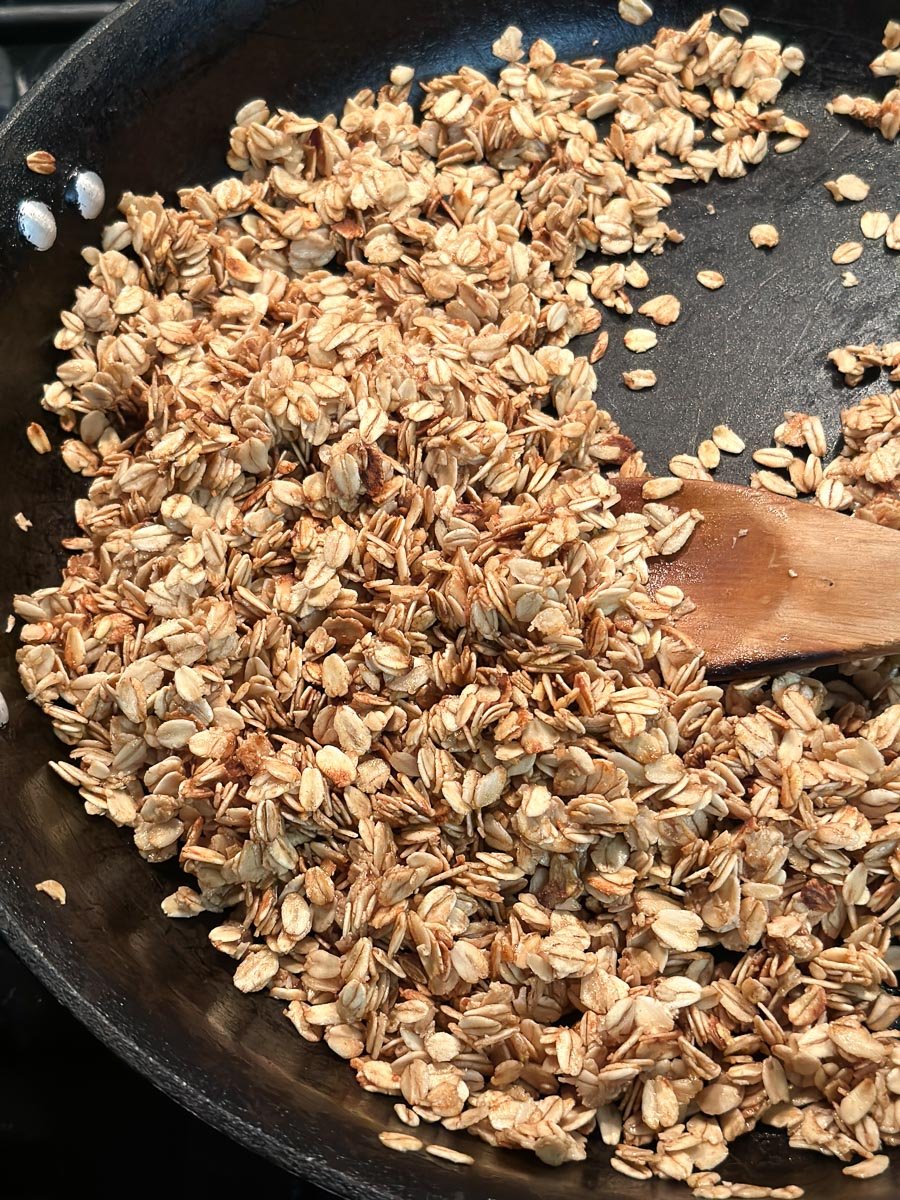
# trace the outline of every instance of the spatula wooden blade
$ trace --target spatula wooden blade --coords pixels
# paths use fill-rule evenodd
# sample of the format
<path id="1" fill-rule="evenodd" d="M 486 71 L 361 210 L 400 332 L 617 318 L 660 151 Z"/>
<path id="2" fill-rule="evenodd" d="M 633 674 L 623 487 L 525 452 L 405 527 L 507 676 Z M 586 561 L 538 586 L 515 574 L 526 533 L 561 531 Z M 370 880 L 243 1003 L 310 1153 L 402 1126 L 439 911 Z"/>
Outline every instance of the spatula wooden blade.
<path id="1" fill-rule="evenodd" d="M 651 589 L 676 583 L 697 607 L 678 622 L 678 627 L 705 649 L 710 676 L 723 678 L 761 674 L 900 651 L 900 532 L 761 490 L 705 481 L 685 481 L 680 492 L 664 501 L 679 512 L 696 508 L 705 518 L 685 548 L 670 558 L 651 559 Z M 633 511 L 642 507 L 641 480 L 616 480 L 624 509 Z"/>

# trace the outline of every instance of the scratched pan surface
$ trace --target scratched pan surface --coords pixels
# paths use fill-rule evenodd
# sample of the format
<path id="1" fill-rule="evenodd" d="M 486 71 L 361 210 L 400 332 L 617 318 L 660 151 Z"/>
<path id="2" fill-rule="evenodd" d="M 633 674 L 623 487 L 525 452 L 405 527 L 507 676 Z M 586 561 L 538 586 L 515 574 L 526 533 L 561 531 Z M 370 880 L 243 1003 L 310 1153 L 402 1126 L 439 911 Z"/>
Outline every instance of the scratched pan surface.
<path id="1" fill-rule="evenodd" d="M 78 483 L 52 458 L 37 458 L 26 445 L 23 426 L 37 415 L 40 383 L 52 376 L 54 319 L 83 275 L 78 249 L 99 232 L 62 207 L 65 173 L 80 165 L 100 170 L 112 200 L 125 188 L 171 193 L 179 185 L 221 177 L 224 136 L 236 105 L 258 94 L 323 116 L 361 86 L 380 83 L 393 63 L 414 63 L 426 74 L 468 63 L 493 71 L 489 43 L 510 20 L 554 42 L 561 54 L 606 53 L 646 37 L 660 19 L 683 26 L 702 8 L 653 0 L 657 17 L 641 31 L 623 24 L 603 0 L 458 0 L 452 5 L 409 0 L 286 3 L 242 0 L 137 0 L 90 35 L 0 129 L 0 615 L 9 612 L 11 594 L 54 581 Z M 138 859 L 123 832 L 86 817 L 75 798 L 46 769 L 59 749 L 36 711 L 24 702 L 13 669 L 14 639 L 5 636 L 0 656 L 0 682 L 12 714 L 0 739 L 0 928 L 44 982 L 108 1044 L 193 1111 L 283 1165 L 344 1195 L 426 1200 L 462 1195 L 477 1200 L 562 1200 L 598 1192 L 615 1198 L 685 1195 L 666 1183 L 641 1184 L 612 1173 L 600 1147 L 584 1163 L 553 1171 L 523 1158 L 429 1130 L 423 1136 L 466 1149 L 477 1158 L 471 1169 L 384 1151 L 376 1137 L 391 1117 L 389 1100 L 359 1092 L 346 1066 L 294 1036 L 275 1003 L 235 992 L 200 923 L 167 923 L 158 912 L 172 879 Z M 867 207 L 900 209 L 900 147 L 823 112 L 824 102 L 840 90 L 863 91 L 889 8 L 887 0 L 762 0 L 754 27 L 804 47 L 811 66 L 786 92 L 785 105 L 812 128 L 808 144 L 797 153 L 770 157 L 745 180 L 684 191 L 676 197 L 672 217 L 687 241 L 650 263 L 653 291 L 675 291 L 685 302 L 679 325 L 663 332 L 652 362 L 660 381 L 653 393 L 629 394 L 619 380 L 626 359 L 616 337 L 601 370 L 600 398 L 658 466 L 726 420 L 753 445 L 765 441 L 785 406 L 819 411 L 834 444 L 842 393 L 823 366 L 833 345 L 896 336 L 899 261 L 872 243 L 854 269 L 862 285 L 846 291 L 829 256 L 835 244 L 856 237 L 860 206 L 832 204 L 822 181 L 852 170 L 873 184 Z M 768 1184 L 802 1183 L 820 1200 L 843 1197 L 850 1188 L 834 1161 L 788 1150 L 782 1136 L 770 1130 L 741 1140 L 727 1169 L 731 1179 Z M 60 215 L 59 244 L 44 256 L 26 249 L 13 233 L 15 205 L 23 194 L 48 200 Z M 52 178 L 26 174 L 21 158 L 37 147 L 54 150 L 63 170 Z M 763 220 L 781 230 L 781 245 L 771 254 L 751 248 L 746 231 Z M 70 903 L 61 911 L 33 892 L 34 882 L 49 876 L 65 881 Z M 862 1186 L 868 1200 L 896 1197 L 900 1176 L 896 1160 L 890 1173 Z M 693 280 L 700 268 L 722 269 L 729 283 L 718 293 L 705 293 Z M 35 522 L 27 536 L 11 523 L 20 509 Z M 746 478 L 742 461 L 721 472 L 728 479 Z"/>

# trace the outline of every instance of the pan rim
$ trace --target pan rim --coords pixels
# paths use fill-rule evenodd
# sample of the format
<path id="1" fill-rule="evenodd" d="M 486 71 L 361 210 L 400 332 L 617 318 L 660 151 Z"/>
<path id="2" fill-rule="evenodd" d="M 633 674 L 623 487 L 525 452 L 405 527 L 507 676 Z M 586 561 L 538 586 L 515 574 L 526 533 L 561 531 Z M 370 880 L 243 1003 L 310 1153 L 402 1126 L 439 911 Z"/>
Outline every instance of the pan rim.
<path id="1" fill-rule="evenodd" d="M 0 123 L 0 139 L 7 135 L 33 107 L 40 106 L 44 93 L 54 85 L 57 78 L 66 71 L 72 62 L 82 58 L 94 45 L 96 41 L 104 39 L 109 31 L 128 17 L 132 10 L 144 4 L 148 0 L 120 0 L 119 7 L 102 18 L 82 34 L 35 82 L 16 102 Z"/>

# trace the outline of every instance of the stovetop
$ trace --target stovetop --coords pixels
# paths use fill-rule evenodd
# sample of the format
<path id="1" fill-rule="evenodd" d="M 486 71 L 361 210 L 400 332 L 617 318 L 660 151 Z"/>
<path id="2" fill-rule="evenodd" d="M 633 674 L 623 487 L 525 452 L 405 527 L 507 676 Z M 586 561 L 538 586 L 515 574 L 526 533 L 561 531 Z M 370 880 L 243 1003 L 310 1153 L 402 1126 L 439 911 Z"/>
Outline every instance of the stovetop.
<path id="1" fill-rule="evenodd" d="M 70 1015 L 14 956 L 0 938 L 0 1199 L 5 1200 L 56 1200 L 74 1192 L 94 1200 L 140 1200 L 151 1195 L 166 1200 L 202 1200 L 257 1195 L 286 1200 L 327 1200 L 328 1194 L 281 1171 L 188 1114 L 110 1052 Z M 60 6 L 0 3 L 0 118 L 82 31 L 75 24 L 60 25 L 47 10 Z M 19 7 L 28 17 L 27 24 L 9 22 L 7 13 Z"/>
<path id="2" fill-rule="evenodd" d="M 187 1113 L 104 1047 L 51 996 L 0 940 L 0 1196 L 5 1200 L 57 1200 L 68 1195 L 83 1195 L 93 1200 L 142 1200 L 146 1197 L 175 1200 L 264 1196 L 279 1200 L 327 1200 L 326 1193 L 283 1172 Z"/>
<path id="3" fill-rule="evenodd" d="M 9 43 L 0 46 L 0 117 L 5 117 L 13 105 L 41 75 L 51 66 L 67 47 L 65 43 L 36 43 L 29 41 Z M 34 36 L 34 30 L 27 30 L 28 38 Z M 4 31 L 0 30 L 0 42 Z"/>

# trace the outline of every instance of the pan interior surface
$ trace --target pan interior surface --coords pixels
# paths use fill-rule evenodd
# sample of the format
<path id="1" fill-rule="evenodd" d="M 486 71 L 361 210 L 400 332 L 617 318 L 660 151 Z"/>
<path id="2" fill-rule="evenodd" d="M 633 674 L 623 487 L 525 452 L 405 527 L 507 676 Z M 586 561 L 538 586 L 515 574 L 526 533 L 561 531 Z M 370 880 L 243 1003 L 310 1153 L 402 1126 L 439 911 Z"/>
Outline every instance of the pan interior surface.
<path id="1" fill-rule="evenodd" d="M 26 99 L 0 131 L 5 170 L 0 181 L 0 360 L 3 383 L 0 409 L 1 613 L 10 613 L 12 595 L 55 583 L 62 558 L 58 539 L 73 532 L 72 504 L 84 485 L 57 458 L 32 454 L 23 434 L 59 356 L 51 344 L 59 314 L 85 275 L 79 247 L 96 242 L 122 191 L 158 191 L 171 200 L 176 187 L 221 179 L 230 120 L 239 105 L 256 96 L 321 118 L 362 86 L 380 86 L 395 63 L 413 64 L 421 78 L 466 64 L 496 73 L 489 46 L 509 22 L 552 43 L 561 58 L 604 55 L 649 38 L 660 23 L 684 29 L 704 8 L 665 0 L 641 29 L 622 23 L 611 3 L 461 0 L 456 5 L 265 0 L 132 0 L 95 31 Z M 605 1188 L 610 1196 L 661 1198 L 687 1195 L 680 1186 L 628 1179 L 612 1172 L 602 1146 L 581 1163 L 558 1170 L 429 1126 L 419 1135 L 474 1155 L 470 1168 L 387 1151 L 376 1135 L 394 1122 L 389 1099 L 360 1091 L 349 1068 L 322 1046 L 301 1042 L 273 1002 L 232 989 L 227 964 L 208 944 L 203 922 L 168 922 L 158 908 L 176 875 L 141 861 L 125 832 L 86 816 L 77 798 L 46 766 L 62 752 L 38 710 L 25 701 L 15 671 L 16 634 L 3 636 L 0 685 L 12 715 L 0 735 L 0 929 L 46 984 L 106 1042 L 194 1112 L 288 1168 L 344 1195 L 426 1200 L 463 1194 L 473 1200 L 561 1200 Z M 687 239 L 651 262 L 654 293 L 673 291 L 686 302 L 675 336 L 661 341 L 653 364 L 660 382 L 650 395 L 631 393 L 620 383 L 627 356 L 610 317 L 611 343 L 596 396 L 659 469 L 721 423 L 733 426 L 750 446 L 767 444 L 786 407 L 816 412 L 835 446 L 844 387 L 825 370 L 826 353 L 838 345 L 888 340 L 897 309 L 897 260 L 878 247 L 867 250 L 864 287 L 844 289 L 830 251 L 855 234 L 860 206 L 834 205 L 822 182 L 851 171 L 872 183 L 870 207 L 898 210 L 898 150 L 871 131 L 825 114 L 824 104 L 840 91 L 870 92 L 868 68 L 890 13 L 887 0 L 762 0 L 751 27 L 803 48 L 808 67 L 786 90 L 784 107 L 812 130 L 808 143 L 790 155 L 770 155 L 745 179 L 678 191 L 670 218 Z M 736 1142 L 723 1171 L 729 1179 L 775 1186 L 799 1183 L 820 1200 L 842 1197 L 850 1190 L 837 1161 L 789 1149 L 782 1133 L 766 1129 Z M 23 246 L 15 232 L 15 208 L 24 196 L 47 201 L 59 216 L 59 242 L 43 256 Z M 80 167 L 100 172 L 109 198 L 103 220 L 88 225 L 61 201 L 66 176 Z M 782 236 L 777 257 L 752 248 L 747 230 L 758 222 L 774 222 Z M 61 166 L 57 176 L 30 176 L 22 160 L 36 146 L 54 152 Z M 895 1160 L 889 1172 L 863 1185 L 868 1200 L 897 1196 L 900 1168 Z M 48 876 L 64 882 L 69 903 L 59 910 L 33 889 Z M 705 293 L 693 280 L 700 269 L 722 270 L 729 282 L 719 293 Z M 722 479 L 746 482 L 746 458 L 722 466 Z M 26 534 L 12 522 L 19 511 L 34 523 Z"/>

